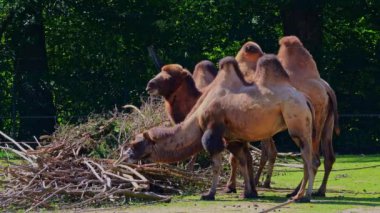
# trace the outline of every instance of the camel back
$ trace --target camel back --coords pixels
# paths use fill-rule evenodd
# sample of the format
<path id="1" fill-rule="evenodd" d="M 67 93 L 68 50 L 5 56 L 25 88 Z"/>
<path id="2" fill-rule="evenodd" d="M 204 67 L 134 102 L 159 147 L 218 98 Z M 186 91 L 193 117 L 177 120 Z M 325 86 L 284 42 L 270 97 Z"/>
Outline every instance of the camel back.
<path id="1" fill-rule="evenodd" d="M 266 54 L 259 59 L 257 63 L 257 66 L 254 78 L 255 78 L 255 81 L 259 84 L 278 84 L 286 82 L 289 82 L 289 76 L 281 64 L 276 55 L 270 54 Z"/>

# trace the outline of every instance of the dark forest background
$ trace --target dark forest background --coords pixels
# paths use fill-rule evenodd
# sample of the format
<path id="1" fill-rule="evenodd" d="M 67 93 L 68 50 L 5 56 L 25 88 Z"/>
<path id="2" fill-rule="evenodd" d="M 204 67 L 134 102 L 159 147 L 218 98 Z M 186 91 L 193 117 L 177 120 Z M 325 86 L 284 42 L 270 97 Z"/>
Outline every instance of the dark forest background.
<path id="1" fill-rule="evenodd" d="M 90 113 L 100 113 L 109 111 L 126 103 L 139 104 L 142 96 L 146 96 L 144 89 L 148 80 L 158 72 L 148 53 L 148 47 L 154 47 L 158 55 L 164 63 L 179 63 L 191 70 L 198 61 L 208 59 L 216 63 L 224 56 L 235 55 L 242 44 L 249 40 L 257 41 L 266 53 L 276 53 L 278 49 L 278 39 L 285 35 L 298 35 L 316 59 L 321 76 L 328 81 L 337 93 L 342 134 L 333 141 L 337 153 L 379 153 L 380 147 L 380 0 L 342 0 L 328 1 L 306 0 L 280 0 L 276 1 L 260 0 L 247 1 L 185 0 L 0 0 L 0 130 L 10 133 L 19 140 L 31 141 L 33 134 L 37 136 L 52 132 L 56 124 L 78 122 Z M 281 151 L 281 143 L 277 143 Z"/>

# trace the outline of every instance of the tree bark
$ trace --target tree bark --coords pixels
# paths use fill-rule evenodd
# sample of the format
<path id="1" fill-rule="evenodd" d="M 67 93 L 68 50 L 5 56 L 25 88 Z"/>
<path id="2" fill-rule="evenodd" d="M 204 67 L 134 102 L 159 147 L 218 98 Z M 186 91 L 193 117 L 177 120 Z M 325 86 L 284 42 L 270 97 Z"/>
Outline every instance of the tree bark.
<path id="1" fill-rule="evenodd" d="M 322 44 L 322 14 L 324 2 L 320 0 L 289 0 L 281 9 L 281 14 L 283 25 L 284 35 L 294 35 L 300 38 L 306 48 L 310 51 L 313 56 L 318 58 L 321 56 Z"/>
<path id="2" fill-rule="evenodd" d="M 54 132 L 56 109 L 53 103 L 53 96 L 46 82 L 48 71 L 48 65 L 46 51 L 42 12 L 41 4 L 29 2 L 25 11 L 24 15 L 15 20 L 15 29 L 11 35 L 13 47 L 15 51 L 15 62 L 14 66 L 15 72 L 15 90 L 17 98 L 16 109 L 20 119 L 19 123 L 18 140 L 31 140 L 34 136 L 38 137 L 43 134 L 48 134 Z"/>

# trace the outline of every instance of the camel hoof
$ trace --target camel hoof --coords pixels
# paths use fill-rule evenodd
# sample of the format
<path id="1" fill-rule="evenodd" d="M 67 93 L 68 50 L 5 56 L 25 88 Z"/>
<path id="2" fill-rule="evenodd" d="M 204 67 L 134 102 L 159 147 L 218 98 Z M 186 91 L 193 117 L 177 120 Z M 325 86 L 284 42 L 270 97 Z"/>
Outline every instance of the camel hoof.
<path id="1" fill-rule="evenodd" d="M 208 194 L 204 194 L 201 196 L 201 200 L 215 200 L 215 196 L 213 195 Z"/>
<path id="2" fill-rule="evenodd" d="M 312 193 L 312 196 L 319 197 L 326 197 L 325 193 L 319 191 L 317 192 Z"/>
<path id="3" fill-rule="evenodd" d="M 307 197 L 300 197 L 302 198 L 298 198 L 292 199 L 297 203 L 310 203 L 311 201 L 311 199 Z"/>
<path id="4" fill-rule="evenodd" d="M 230 194 L 231 193 L 237 193 L 237 192 L 236 188 L 231 188 L 227 187 L 224 189 L 224 193 Z"/>
<path id="5" fill-rule="evenodd" d="M 258 198 L 258 196 L 257 192 L 254 192 L 250 193 L 244 193 L 243 196 L 244 199 L 249 199 Z"/>

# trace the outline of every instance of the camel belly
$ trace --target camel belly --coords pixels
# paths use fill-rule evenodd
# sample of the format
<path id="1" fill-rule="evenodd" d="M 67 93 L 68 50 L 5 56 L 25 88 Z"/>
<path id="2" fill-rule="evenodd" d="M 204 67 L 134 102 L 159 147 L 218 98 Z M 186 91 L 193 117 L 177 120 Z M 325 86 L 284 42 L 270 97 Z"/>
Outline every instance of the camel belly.
<path id="1" fill-rule="evenodd" d="M 266 104 L 261 104 L 253 103 L 247 104 L 241 103 L 236 105 L 230 110 L 225 110 L 224 120 L 226 127 L 226 132 L 225 134 L 226 138 L 245 140 L 250 141 L 254 141 L 263 139 L 271 137 L 275 134 L 286 129 L 286 128 L 280 109 L 280 105 Z"/>

